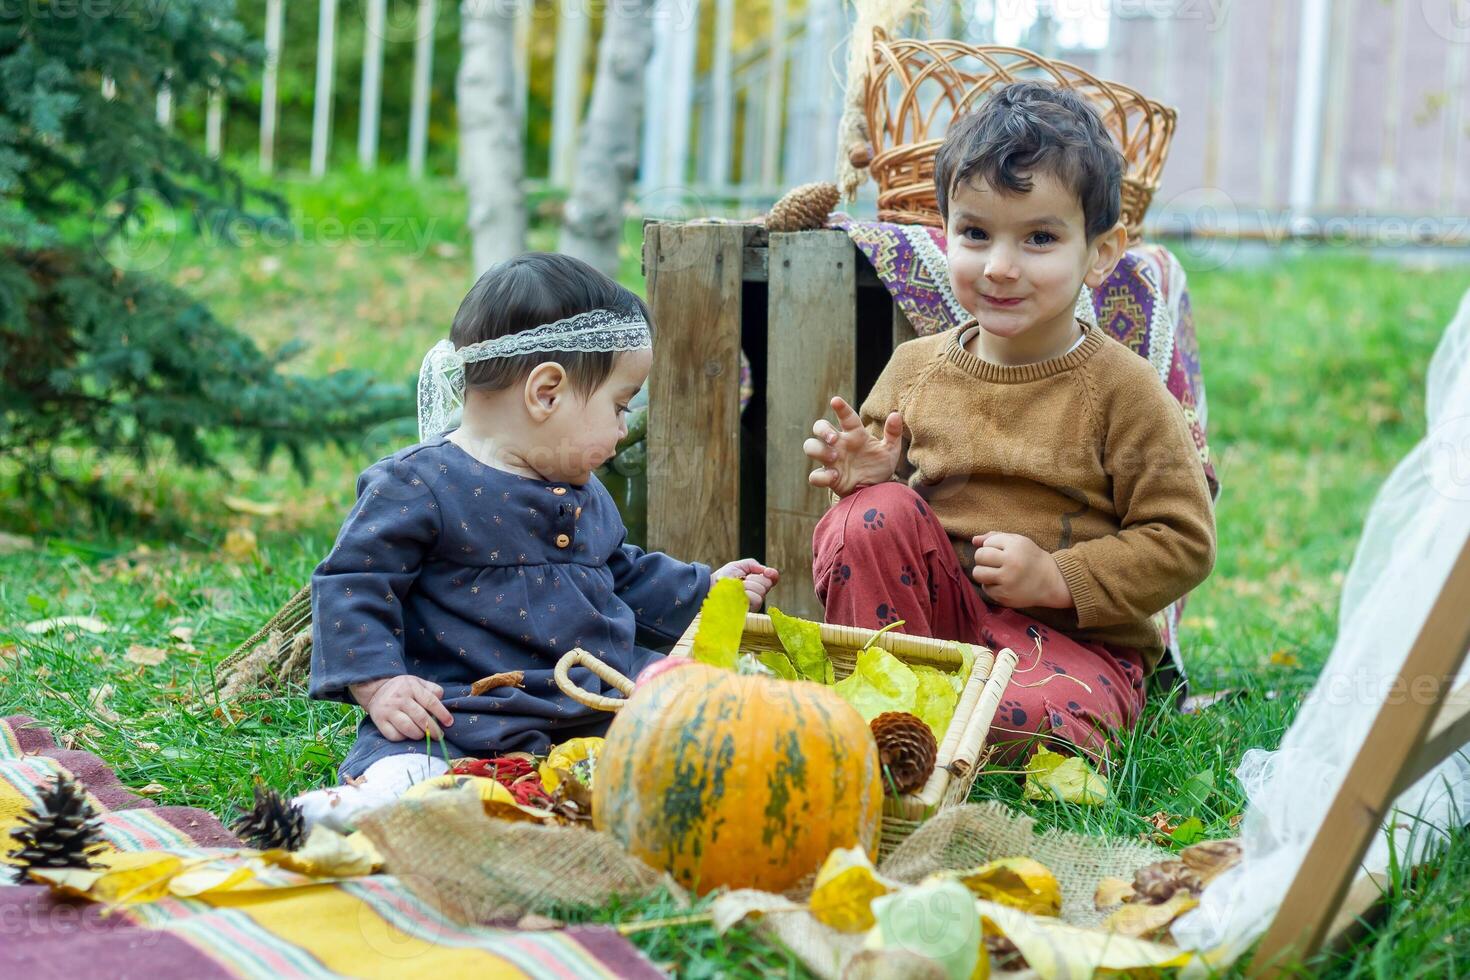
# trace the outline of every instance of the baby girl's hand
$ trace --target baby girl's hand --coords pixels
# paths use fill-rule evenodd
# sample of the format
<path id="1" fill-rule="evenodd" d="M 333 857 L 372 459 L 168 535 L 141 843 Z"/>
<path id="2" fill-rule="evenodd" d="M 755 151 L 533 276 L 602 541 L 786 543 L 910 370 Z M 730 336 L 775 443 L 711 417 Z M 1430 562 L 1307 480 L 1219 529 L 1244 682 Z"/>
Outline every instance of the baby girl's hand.
<path id="1" fill-rule="evenodd" d="M 764 566 L 755 559 L 746 558 L 729 563 L 714 571 L 711 576 L 711 584 L 726 578 L 736 578 L 743 579 L 744 587 L 752 611 L 759 611 L 762 607 L 765 596 L 779 579 L 779 572 L 775 568 Z"/>
<path id="2" fill-rule="evenodd" d="M 813 437 L 804 440 L 804 453 L 819 466 L 808 475 L 811 486 L 828 488 L 840 498 L 864 486 L 880 484 L 891 479 L 897 470 L 902 452 L 902 416 L 894 411 L 886 418 L 882 439 L 875 439 L 862 424 L 859 416 L 844 399 L 835 396 L 830 402 L 838 421 L 838 428 L 823 418 L 813 424 Z"/>
<path id="3" fill-rule="evenodd" d="M 1074 600 L 1058 566 L 1052 556 L 1024 535 L 988 531 L 971 539 L 975 547 L 975 565 L 971 575 L 993 601 L 1012 608 L 1072 608 Z"/>
<path id="4" fill-rule="evenodd" d="M 435 719 L 446 727 L 453 724 L 453 716 L 440 700 L 444 692 L 439 685 L 411 675 L 397 676 L 348 686 L 352 695 L 366 710 L 381 733 L 390 741 L 417 740 L 425 738 L 426 730 L 433 739 L 442 739 L 442 731 Z"/>

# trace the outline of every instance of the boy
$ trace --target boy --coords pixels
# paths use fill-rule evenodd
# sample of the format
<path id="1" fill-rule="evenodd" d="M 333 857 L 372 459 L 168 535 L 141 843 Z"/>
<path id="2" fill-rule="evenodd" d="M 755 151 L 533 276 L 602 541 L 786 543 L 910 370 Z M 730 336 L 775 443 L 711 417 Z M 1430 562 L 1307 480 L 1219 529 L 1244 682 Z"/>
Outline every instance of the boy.
<path id="1" fill-rule="evenodd" d="M 874 628 L 902 619 L 905 632 L 1013 648 L 1020 662 L 994 722 L 992 739 L 1014 758 L 1034 736 L 1048 733 L 1103 758 L 1111 732 L 1134 725 L 1144 704 L 1145 680 L 1164 652 L 1152 616 L 1203 581 L 1214 564 L 1216 527 L 1203 469 L 1181 409 L 1147 361 L 1073 314 L 1081 285 L 1100 286 L 1127 247 L 1120 216 L 1123 160 L 1094 109 L 1070 90 L 1020 81 L 996 90 L 978 111 L 955 121 L 936 156 L 935 177 L 952 289 L 974 321 L 945 333 L 900 345 L 857 414 L 840 398 L 831 399 L 838 425 L 819 419 L 803 448 L 816 464 L 809 481 L 839 498 L 814 533 L 814 577 L 827 622 Z"/>

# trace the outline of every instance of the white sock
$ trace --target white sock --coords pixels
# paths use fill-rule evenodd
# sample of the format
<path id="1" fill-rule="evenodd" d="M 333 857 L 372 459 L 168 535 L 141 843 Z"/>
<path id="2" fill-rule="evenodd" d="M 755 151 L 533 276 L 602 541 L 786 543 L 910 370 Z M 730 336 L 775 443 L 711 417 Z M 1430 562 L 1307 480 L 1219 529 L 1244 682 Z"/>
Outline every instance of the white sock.
<path id="1" fill-rule="evenodd" d="M 359 783 L 310 791 L 297 796 L 292 802 L 300 808 L 308 829 L 318 823 L 342 833 L 352 832 L 358 816 L 370 810 L 394 801 L 416 783 L 449 772 L 449 765 L 442 759 L 418 753 L 401 753 L 382 758 L 370 765 Z"/>

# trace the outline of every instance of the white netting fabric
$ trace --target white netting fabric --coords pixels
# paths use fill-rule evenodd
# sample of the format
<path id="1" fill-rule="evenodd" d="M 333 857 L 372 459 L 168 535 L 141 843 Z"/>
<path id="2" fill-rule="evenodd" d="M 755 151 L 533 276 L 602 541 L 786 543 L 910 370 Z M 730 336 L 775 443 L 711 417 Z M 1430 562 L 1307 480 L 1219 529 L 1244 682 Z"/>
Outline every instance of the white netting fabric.
<path id="1" fill-rule="evenodd" d="M 428 351 L 422 361 L 418 384 L 419 439 L 424 440 L 456 426 L 463 403 L 466 364 L 501 357 L 515 357 L 536 353 L 569 353 L 622 352 L 652 347 L 649 324 L 641 315 L 598 309 L 501 337 L 478 342 L 456 349 L 450 340 L 441 340 Z"/>
<path id="2" fill-rule="evenodd" d="M 1329 660 L 1277 751 L 1249 750 L 1236 771 L 1249 802 L 1242 828 L 1244 860 L 1205 889 L 1200 907 L 1179 920 L 1171 931 L 1181 946 L 1202 950 L 1218 947 L 1228 960 L 1244 953 L 1270 923 L 1379 708 L 1388 697 L 1416 696 L 1414 678 L 1400 678 L 1404 660 L 1470 531 L 1470 297 L 1467 293 L 1435 352 L 1427 377 L 1427 435 L 1392 472 L 1372 504 L 1342 593 L 1338 635 Z M 1392 845 L 1387 831 L 1376 835 L 1363 864 L 1367 871 L 1385 872 L 1392 846 L 1401 865 L 1421 862 L 1443 842 L 1445 829 L 1470 820 L 1470 753 L 1462 751 L 1428 773 L 1394 802 Z M 1470 670 L 1463 667 L 1453 686 L 1465 685 Z"/>

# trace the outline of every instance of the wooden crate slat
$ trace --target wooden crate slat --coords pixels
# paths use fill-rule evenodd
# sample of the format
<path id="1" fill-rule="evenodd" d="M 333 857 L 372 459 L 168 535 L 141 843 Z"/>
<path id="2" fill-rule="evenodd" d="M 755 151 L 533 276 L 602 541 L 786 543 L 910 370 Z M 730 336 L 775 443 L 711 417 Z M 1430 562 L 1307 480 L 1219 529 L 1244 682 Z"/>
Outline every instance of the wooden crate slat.
<path id="1" fill-rule="evenodd" d="M 648 546 L 684 560 L 719 564 L 739 558 L 739 449 L 742 226 L 736 225 L 684 225 L 658 223 L 645 225 L 644 262 L 649 300 L 655 323 L 654 359 L 649 381 L 650 407 L 648 438 Z"/>
<path id="2" fill-rule="evenodd" d="M 780 569 L 782 578 L 771 600 L 786 613 L 821 620 L 813 586 L 811 541 L 814 527 L 828 508 L 828 492 L 811 487 L 807 479 L 811 466 L 801 447 L 815 420 L 830 414 L 828 403 L 833 394 L 852 400 L 855 396 L 856 356 L 853 343 L 856 327 L 857 252 L 844 231 L 834 230 L 770 234 L 769 256 L 768 343 L 766 388 L 767 476 L 766 562 Z"/>

